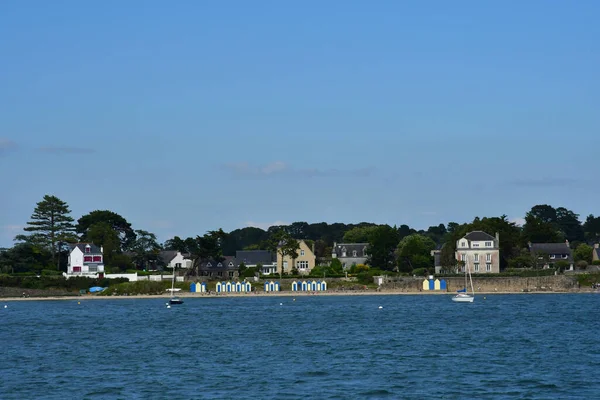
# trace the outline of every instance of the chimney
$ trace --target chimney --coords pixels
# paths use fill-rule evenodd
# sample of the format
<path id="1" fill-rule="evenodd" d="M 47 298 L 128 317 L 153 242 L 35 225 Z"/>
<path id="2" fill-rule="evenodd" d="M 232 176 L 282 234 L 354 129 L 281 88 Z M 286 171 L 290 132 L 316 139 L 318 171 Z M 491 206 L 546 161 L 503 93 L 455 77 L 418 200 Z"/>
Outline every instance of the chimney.
<path id="1" fill-rule="evenodd" d="M 103 247 L 101 244 L 100 249 L 100 251 L 103 255 Z"/>
<path id="2" fill-rule="evenodd" d="M 600 248 L 600 244 L 599 243 L 595 243 L 594 246 L 595 250 L 596 249 Z"/>
<path id="3" fill-rule="evenodd" d="M 497 243 L 499 246 L 499 232 L 496 232 L 495 236 L 496 238 Z"/>
<path id="4" fill-rule="evenodd" d="M 565 242 L 566 246 L 570 248 L 570 245 L 568 240 L 565 240 Z"/>

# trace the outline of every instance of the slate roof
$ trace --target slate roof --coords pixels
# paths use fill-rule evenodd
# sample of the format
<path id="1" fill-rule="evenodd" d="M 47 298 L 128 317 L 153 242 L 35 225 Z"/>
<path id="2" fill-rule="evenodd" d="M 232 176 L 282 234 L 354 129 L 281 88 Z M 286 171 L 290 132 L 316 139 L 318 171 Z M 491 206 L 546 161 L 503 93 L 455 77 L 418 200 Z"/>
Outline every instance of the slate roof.
<path id="1" fill-rule="evenodd" d="M 276 261 L 276 254 L 270 251 L 266 250 L 246 250 L 242 251 L 236 251 L 236 255 L 235 258 L 238 264 L 243 262 L 245 265 L 270 264 Z"/>
<path id="2" fill-rule="evenodd" d="M 225 270 L 238 270 L 238 264 L 235 257 L 229 256 L 225 256 L 223 261 L 218 262 L 214 260 L 202 260 L 200 263 L 200 270 L 222 271 Z M 228 265 L 232 262 L 232 266 Z M 220 262 L 221 266 L 218 266 Z"/>
<path id="3" fill-rule="evenodd" d="M 490 235 L 485 232 L 481 231 L 474 231 L 467 233 L 464 237 L 464 239 L 471 241 L 494 241 L 495 237 Z"/>
<path id="4" fill-rule="evenodd" d="M 165 251 L 160 251 L 159 256 L 160 260 L 166 264 L 170 263 L 176 256 L 178 252 L 174 250 L 167 250 Z"/>
<path id="5" fill-rule="evenodd" d="M 353 250 L 357 252 L 357 257 L 363 258 L 368 256 L 363 255 L 363 250 L 370 244 L 366 243 L 336 243 L 332 250 L 333 253 L 335 253 L 337 258 L 342 258 L 342 252 L 343 248 L 346 248 L 346 258 L 354 258 L 353 254 Z"/>
<path id="6" fill-rule="evenodd" d="M 102 255 L 100 248 L 92 243 L 77 243 L 71 245 L 71 251 L 73 251 L 76 247 L 80 249 L 84 254 L 91 254 Z M 91 246 L 90 247 L 90 253 L 85 253 L 85 250 L 87 245 Z"/>
<path id="7" fill-rule="evenodd" d="M 568 256 L 567 260 L 571 262 L 573 261 L 571 248 L 565 243 L 530 243 L 530 251 L 533 253 L 544 253 L 550 255 L 566 255 Z"/>

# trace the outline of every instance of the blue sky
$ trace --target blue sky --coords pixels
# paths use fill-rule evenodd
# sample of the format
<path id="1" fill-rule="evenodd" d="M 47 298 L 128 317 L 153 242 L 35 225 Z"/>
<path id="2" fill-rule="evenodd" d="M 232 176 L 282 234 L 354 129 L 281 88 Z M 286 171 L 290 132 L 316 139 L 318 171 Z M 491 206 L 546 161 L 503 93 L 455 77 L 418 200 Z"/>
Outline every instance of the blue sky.
<path id="1" fill-rule="evenodd" d="M 123 215 L 135 228 L 156 232 L 161 242 L 175 235 L 190 236 L 221 227 L 227 231 L 250 225 L 265 227 L 275 223 L 308 222 L 370 222 L 409 225 L 418 229 L 441 223 L 470 221 L 476 216 L 507 216 L 520 219 L 535 203 L 567 207 L 582 215 L 597 214 L 600 107 L 600 26 L 597 21 L 600 5 L 597 1 L 331 1 L 152 1 L 39 1 L 0 1 L 0 246 L 10 246 L 45 193 L 53 194 L 69 203 L 74 219 L 95 209 L 108 209 Z"/>

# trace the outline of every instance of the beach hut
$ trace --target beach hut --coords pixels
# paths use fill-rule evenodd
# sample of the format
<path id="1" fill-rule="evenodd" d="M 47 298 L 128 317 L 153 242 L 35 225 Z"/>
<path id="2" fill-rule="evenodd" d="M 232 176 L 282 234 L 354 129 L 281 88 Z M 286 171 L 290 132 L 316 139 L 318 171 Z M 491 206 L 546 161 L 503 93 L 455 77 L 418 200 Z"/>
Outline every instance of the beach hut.
<path id="1" fill-rule="evenodd" d="M 298 282 L 294 281 L 293 283 L 292 281 L 292 291 L 298 291 Z"/>
<path id="2" fill-rule="evenodd" d="M 252 287 L 250 283 L 251 282 L 244 282 L 242 285 L 243 291 L 247 292 L 251 292 L 252 291 Z"/>
<path id="3" fill-rule="evenodd" d="M 216 285 L 216 289 L 215 289 L 217 293 L 221 293 L 223 290 L 221 281 L 220 283 L 219 281 Z"/>
<path id="4" fill-rule="evenodd" d="M 190 285 L 190 292 L 196 292 L 196 283 L 193 283 L 193 281 Z"/>
<path id="5" fill-rule="evenodd" d="M 323 291 L 327 290 L 327 283 L 324 281 L 318 281 L 317 284 L 317 290 L 319 291 Z"/>
<path id="6" fill-rule="evenodd" d="M 308 289 L 308 285 L 306 281 L 302 281 L 301 285 L 301 289 L 299 290 L 303 291 L 307 291 Z"/>
<path id="7" fill-rule="evenodd" d="M 424 291 L 428 291 L 429 289 L 429 282 L 426 278 L 425 280 L 423 280 L 422 284 L 422 288 Z"/>
<path id="8" fill-rule="evenodd" d="M 434 281 L 435 280 L 431 279 L 429 281 L 429 290 L 433 291 L 434 289 L 435 291 L 435 286 Z"/>
<path id="9" fill-rule="evenodd" d="M 440 282 L 440 290 L 447 290 L 447 285 L 446 281 L 442 279 Z"/>
<path id="10" fill-rule="evenodd" d="M 316 291 L 317 289 L 317 285 L 316 281 L 313 280 L 311 283 L 311 291 Z"/>
<path id="11" fill-rule="evenodd" d="M 434 284 L 434 290 L 440 290 L 440 281 L 439 279 L 435 279 Z"/>

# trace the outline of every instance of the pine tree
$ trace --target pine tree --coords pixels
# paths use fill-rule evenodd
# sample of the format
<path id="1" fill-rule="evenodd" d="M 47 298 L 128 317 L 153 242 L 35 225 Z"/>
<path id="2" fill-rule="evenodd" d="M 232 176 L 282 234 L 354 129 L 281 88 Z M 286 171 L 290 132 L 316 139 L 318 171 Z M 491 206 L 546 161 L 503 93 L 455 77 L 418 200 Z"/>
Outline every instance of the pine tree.
<path id="1" fill-rule="evenodd" d="M 52 261 L 60 262 L 56 259 L 57 249 L 60 249 L 61 244 L 73 239 L 75 230 L 74 221 L 70 215 L 70 210 L 67 203 L 52 195 L 45 195 L 42 201 L 38 202 L 31 217 L 31 221 L 27 222 L 26 232 L 32 232 L 29 239 L 50 250 L 52 255 Z M 22 239 L 23 237 L 17 237 Z"/>

